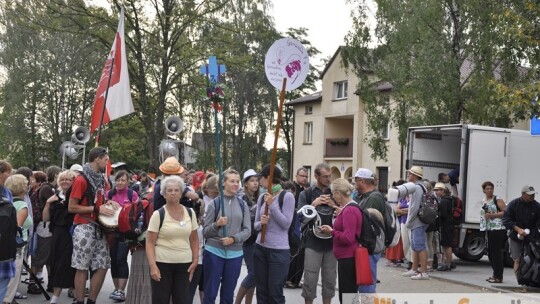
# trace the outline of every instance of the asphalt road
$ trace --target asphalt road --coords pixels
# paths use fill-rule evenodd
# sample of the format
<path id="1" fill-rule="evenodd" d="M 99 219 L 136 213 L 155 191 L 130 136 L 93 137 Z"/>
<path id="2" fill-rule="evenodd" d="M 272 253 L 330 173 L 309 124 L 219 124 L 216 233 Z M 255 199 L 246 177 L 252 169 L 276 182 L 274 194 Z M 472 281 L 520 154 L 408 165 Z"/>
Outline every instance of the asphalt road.
<path id="1" fill-rule="evenodd" d="M 485 279 L 491 276 L 492 271 L 486 256 L 478 262 L 468 262 L 456 259 L 457 268 L 448 272 L 430 272 L 431 279 L 424 281 L 413 281 L 408 278 L 401 277 L 401 273 L 406 269 L 401 267 L 390 267 L 386 266 L 386 259 L 382 258 L 378 265 L 378 272 L 381 283 L 377 286 L 377 291 L 381 293 L 493 293 L 519 292 L 517 293 L 536 293 L 540 291 L 539 289 L 531 288 L 523 288 L 518 285 L 511 268 L 505 268 L 504 277 L 504 282 L 501 284 L 496 284 L 488 283 Z M 97 303 L 115 303 L 107 297 L 114 289 L 109 272 L 99 297 Z M 288 303 L 303 303 L 303 299 L 301 296 L 301 289 L 283 289 Z M 28 294 L 28 299 L 22 300 L 17 300 L 20 304 L 29 303 L 48 303 L 42 295 L 32 295 Z M 67 291 L 63 291 L 58 303 L 71 303 L 71 299 L 67 297 Z M 26 285 L 21 283 L 19 287 L 19 291 L 26 295 Z M 244 265 L 242 271 L 239 281 L 245 276 L 246 272 Z M 193 303 L 200 303 L 197 294 Z M 320 296 L 316 299 L 315 303 L 321 303 Z M 332 303 L 338 303 L 337 294 Z M 320 295 L 320 287 L 318 293 Z"/>

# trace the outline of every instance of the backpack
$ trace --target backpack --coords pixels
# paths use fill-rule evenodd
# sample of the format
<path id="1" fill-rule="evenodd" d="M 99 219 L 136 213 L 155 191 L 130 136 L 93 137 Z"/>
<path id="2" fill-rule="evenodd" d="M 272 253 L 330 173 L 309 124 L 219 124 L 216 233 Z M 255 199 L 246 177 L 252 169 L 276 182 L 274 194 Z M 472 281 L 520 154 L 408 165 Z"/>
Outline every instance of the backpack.
<path id="1" fill-rule="evenodd" d="M 118 231 L 123 234 L 125 238 L 131 239 L 135 239 L 144 232 L 145 228 L 144 217 L 143 213 L 149 205 L 149 202 L 146 200 L 139 200 L 133 203 L 128 203 L 121 207 L 122 208 L 119 214 L 118 221 Z"/>
<path id="2" fill-rule="evenodd" d="M 16 210 L 12 203 L 8 199 L 2 195 L 0 198 L 0 244 L 2 244 L 0 247 L 0 262 L 11 261 L 15 259 L 16 255 L 16 250 L 17 246 L 16 242 L 18 225 L 17 226 L 17 221 Z M 3 187 L 0 186 L 0 196 L 3 192 Z"/>
<path id="3" fill-rule="evenodd" d="M 385 246 L 384 228 L 383 228 L 381 223 L 376 219 L 371 217 L 368 211 L 364 211 L 358 204 L 354 203 L 346 206 L 353 206 L 359 209 L 362 215 L 362 223 L 361 234 L 355 236 L 359 244 L 363 247 L 367 248 L 369 255 L 377 254 L 382 252 L 384 250 Z"/>
<path id="4" fill-rule="evenodd" d="M 164 219 L 165 215 L 165 208 L 163 205 L 158 211 L 160 218 L 160 222 L 158 231 L 160 230 L 163 224 Z M 188 214 L 191 222 L 192 216 L 192 210 L 193 209 L 185 207 L 188 211 Z"/>
<path id="5" fill-rule="evenodd" d="M 459 225 L 462 221 L 462 211 L 463 213 L 462 204 L 462 200 L 458 197 L 456 197 L 452 196 L 452 223 L 455 225 Z M 500 211 L 498 206 L 496 203 L 497 209 L 499 211 Z M 495 195 L 495 203 L 496 201 L 497 197 Z"/>
<path id="6" fill-rule="evenodd" d="M 396 212 L 392 206 L 384 197 L 381 192 L 375 191 L 385 200 L 385 213 L 383 213 L 384 223 L 385 247 L 393 247 L 397 245 L 399 241 L 401 234 L 401 230 L 399 221 Z"/>
<path id="7" fill-rule="evenodd" d="M 288 229 L 288 234 L 289 250 L 292 257 L 296 256 L 301 248 L 301 225 L 300 220 L 296 212 L 293 210 L 293 217 L 290 225 Z M 281 212 L 282 210 L 284 201 L 284 197 L 286 193 L 286 190 L 283 190 L 278 197 L 278 201 Z"/>
<path id="8" fill-rule="evenodd" d="M 422 199 L 418 212 L 418 216 L 421 221 L 426 224 L 432 224 L 437 220 L 438 216 L 438 205 L 436 197 L 430 192 L 428 192 L 426 188 L 422 185 L 421 186 L 423 192 Z"/>
<path id="9" fill-rule="evenodd" d="M 132 202 L 133 198 L 133 192 L 135 191 L 129 188 L 128 187 L 127 195 L 129 202 Z M 116 193 L 116 188 L 114 188 L 109 191 L 107 196 L 110 201 L 112 198 Z"/>
<path id="10" fill-rule="evenodd" d="M 83 177 L 86 183 L 86 189 L 84 193 L 83 197 L 86 197 L 88 202 L 89 206 L 93 206 L 95 202 L 94 203 L 95 198 L 95 194 L 92 187 L 90 182 L 86 176 L 85 174 L 78 175 Z M 71 196 L 72 189 L 72 185 L 66 192 L 65 196 L 68 203 L 69 205 L 69 200 Z"/>
<path id="11" fill-rule="evenodd" d="M 535 240 L 533 241 L 525 241 L 518 268 L 516 272 L 516 276 L 518 284 L 528 286 L 536 287 L 540 287 L 540 241 Z"/>

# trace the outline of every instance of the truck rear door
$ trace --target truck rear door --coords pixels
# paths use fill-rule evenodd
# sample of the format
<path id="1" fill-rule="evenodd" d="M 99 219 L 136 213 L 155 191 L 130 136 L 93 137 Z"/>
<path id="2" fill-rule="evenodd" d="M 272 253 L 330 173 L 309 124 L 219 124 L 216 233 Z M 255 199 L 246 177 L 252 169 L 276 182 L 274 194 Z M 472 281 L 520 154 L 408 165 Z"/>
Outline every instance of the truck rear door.
<path id="1" fill-rule="evenodd" d="M 461 181 L 465 183 L 466 187 L 460 189 L 466 189 L 464 194 L 466 206 L 465 211 L 465 222 L 470 223 L 479 223 L 480 211 L 484 195 L 481 186 L 484 181 L 491 181 L 495 186 L 495 194 L 502 198 L 506 198 L 507 189 L 508 167 L 509 160 L 508 155 L 510 137 L 510 133 L 502 131 L 484 130 L 470 129 L 468 143 L 467 166 L 462 166 Z"/>

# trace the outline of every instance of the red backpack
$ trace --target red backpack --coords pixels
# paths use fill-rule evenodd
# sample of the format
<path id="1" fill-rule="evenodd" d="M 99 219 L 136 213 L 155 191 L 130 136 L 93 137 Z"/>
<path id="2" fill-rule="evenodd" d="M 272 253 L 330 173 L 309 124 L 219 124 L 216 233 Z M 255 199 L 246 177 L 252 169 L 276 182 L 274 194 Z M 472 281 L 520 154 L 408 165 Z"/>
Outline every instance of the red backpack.
<path id="1" fill-rule="evenodd" d="M 147 208 L 150 204 L 147 200 L 139 200 L 133 203 L 128 203 L 123 206 L 120 212 L 118 220 L 118 231 L 123 234 L 125 238 L 131 239 L 135 239 L 144 232 L 147 228 L 148 223 L 146 219 L 146 214 L 149 213 L 151 217 L 151 212 L 146 212 Z"/>

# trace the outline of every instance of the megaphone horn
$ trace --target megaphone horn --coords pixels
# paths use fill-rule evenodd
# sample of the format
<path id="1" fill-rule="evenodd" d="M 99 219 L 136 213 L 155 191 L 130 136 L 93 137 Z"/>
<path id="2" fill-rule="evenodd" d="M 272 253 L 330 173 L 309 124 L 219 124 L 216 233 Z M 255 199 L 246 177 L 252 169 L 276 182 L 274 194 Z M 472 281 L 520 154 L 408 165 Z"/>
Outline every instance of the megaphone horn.
<path id="1" fill-rule="evenodd" d="M 88 129 L 84 127 L 77 127 L 72 137 L 72 140 L 76 141 L 78 143 L 84 144 L 88 142 L 90 138 L 90 134 Z"/>
<path id="2" fill-rule="evenodd" d="M 71 159 L 77 159 L 78 155 L 78 152 L 75 145 L 70 141 L 66 141 L 61 144 L 59 149 L 60 153 Z"/>
<path id="3" fill-rule="evenodd" d="M 182 131 L 183 129 L 183 122 L 179 117 L 173 116 L 166 119 L 165 124 L 166 131 L 173 134 L 176 134 Z"/>

